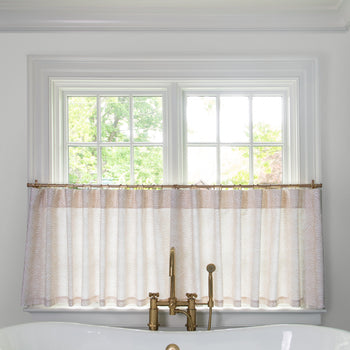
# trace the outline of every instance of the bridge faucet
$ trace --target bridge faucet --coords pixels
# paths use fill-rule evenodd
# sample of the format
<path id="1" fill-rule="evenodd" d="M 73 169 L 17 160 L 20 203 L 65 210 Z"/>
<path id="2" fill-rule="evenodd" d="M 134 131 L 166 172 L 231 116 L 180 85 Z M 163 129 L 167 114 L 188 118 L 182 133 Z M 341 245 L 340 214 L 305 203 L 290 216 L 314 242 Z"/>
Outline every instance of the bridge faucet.
<path id="1" fill-rule="evenodd" d="M 185 314 L 187 318 L 187 322 L 186 326 L 188 331 L 195 331 L 197 326 L 196 323 L 196 306 L 201 305 L 207 305 L 209 308 L 208 331 L 211 327 L 212 309 L 214 305 L 213 292 L 213 279 L 212 274 L 216 268 L 214 264 L 207 265 L 207 270 L 209 274 L 208 279 L 208 303 L 200 303 L 196 302 L 197 294 L 195 293 L 186 293 L 187 300 L 177 300 L 175 293 L 175 249 L 173 246 L 170 250 L 169 268 L 170 286 L 170 297 L 165 300 L 159 300 L 159 293 L 149 293 L 150 300 L 149 319 L 148 325 L 150 330 L 157 331 L 159 326 L 158 319 L 158 306 L 169 306 L 169 315 L 175 315 L 179 313 Z M 187 307 L 187 310 L 180 309 L 179 307 Z"/>

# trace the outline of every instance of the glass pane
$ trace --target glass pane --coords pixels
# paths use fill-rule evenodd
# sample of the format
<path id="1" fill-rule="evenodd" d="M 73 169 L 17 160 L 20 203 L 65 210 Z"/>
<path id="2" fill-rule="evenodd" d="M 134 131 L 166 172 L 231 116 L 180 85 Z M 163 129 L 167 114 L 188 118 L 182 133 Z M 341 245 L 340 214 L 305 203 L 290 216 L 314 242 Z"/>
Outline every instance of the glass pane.
<path id="1" fill-rule="evenodd" d="M 96 97 L 81 97 L 70 96 L 68 99 L 68 114 L 69 136 L 69 142 L 92 142 L 96 141 L 97 137 L 97 101 Z"/>
<path id="2" fill-rule="evenodd" d="M 216 147 L 188 147 L 187 152 L 187 168 L 188 172 L 187 177 L 189 184 L 195 184 L 201 181 L 207 184 L 216 184 Z"/>
<path id="3" fill-rule="evenodd" d="M 254 97 L 252 103 L 253 127 L 253 142 L 282 142 L 282 123 L 283 119 L 282 108 L 282 97 Z"/>
<path id="4" fill-rule="evenodd" d="M 113 97 L 100 97 L 101 111 L 101 138 L 102 142 L 129 142 L 130 137 L 129 120 L 129 108 L 130 104 L 129 101 L 129 97 L 117 96 Z"/>
<path id="5" fill-rule="evenodd" d="M 214 97 L 206 96 L 204 97 L 188 97 L 187 100 L 186 114 L 187 132 L 187 142 L 211 142 L 216 141 L 216 98 Z"/>
<path id="6" fill-rule="evenodd" d="M 96 147 L 69 147 L 69 183 L 97 183 L 97 151 Z"/>
<path id="7" fill-rule="evenodd" d="M 220 98 L 220 138 L 221 142 L 249 142 L 250 138 L 249 131 L 249 99 L 246 97 L 225 96 Z"/>
<path id="8" fill-rule="evenodd" d="M 133 136 L 135 142 L 162 142 L 163 138 L 163 126 L 162 97 L 156 96 L 151 97 L 147 96 L 145 97 L 134 97 L 133 102 L 134 131 Z"/>
<path id="9" fill-rule="evenodd" d="M 221 147 L 221 184 L 249 184 L 249 147 Z"/>
<path id="10" fill-rule="evenodd" d="M 136 184 L 161 184 L 163 181 L 163 152 L 162 147 L 135 147 L 134 152 L 134 176 Z"/>
<path id="11" fill-rule="evenodd" d="M 282 183 L 283 176 L 282 155 L 282 147 L 254 147 L 253 151 L 254 155 L 254 183 L 260 184 L 267 183 Z"/>
<path id="12" fill-rule="evenodd" d="M 130 147 L 103 147 L 101 150 L 102 172 L 102 184 L 114 184 L 112 183 L 123 184 L 130 183 Z"/>

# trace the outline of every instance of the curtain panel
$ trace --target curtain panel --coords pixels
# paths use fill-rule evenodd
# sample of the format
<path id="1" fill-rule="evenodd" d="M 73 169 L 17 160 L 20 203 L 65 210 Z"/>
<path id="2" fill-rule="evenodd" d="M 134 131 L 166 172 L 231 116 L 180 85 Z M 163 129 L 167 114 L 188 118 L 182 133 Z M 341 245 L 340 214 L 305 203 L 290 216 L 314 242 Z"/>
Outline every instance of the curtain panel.
<path id="1" fill-rule="evenodd" d="M 323 282 L 323 259 L 321 217 L 321 190 L 296 188 L 234 190 L 190 189 L 111 189 L 31 188 L 25 258 L 22 298 L 22 304 L 26 307 L 74 306 L 79 307 L 109 307 L 142 306 L 148 304 L 148 292 L 159 292 L 162 299 L 169 298 L 169 247 L 175 247 L 176 261 L 176 297 L 185 298 L 186 292 L 196 292 L 203 303 L 208 300 L 206 264 L 213 263 L 217 266 L 214 274 L 214 296 L 216 306 L 239 308 L 287 308 L 324 309 Z"/>

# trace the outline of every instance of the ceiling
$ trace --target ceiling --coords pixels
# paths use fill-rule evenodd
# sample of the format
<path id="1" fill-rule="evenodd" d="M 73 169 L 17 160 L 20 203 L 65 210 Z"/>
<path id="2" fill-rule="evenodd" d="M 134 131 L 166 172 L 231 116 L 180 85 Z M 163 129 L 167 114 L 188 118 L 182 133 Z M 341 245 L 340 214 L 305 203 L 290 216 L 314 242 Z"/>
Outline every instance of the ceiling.
<path id="1" fill-rule="evenodd" d="M 57 30 L 348 30 L 350 22 L 350 0 L 175 0 L 54 0 L 0 0 L 0 31 L 34 31 Z"/>

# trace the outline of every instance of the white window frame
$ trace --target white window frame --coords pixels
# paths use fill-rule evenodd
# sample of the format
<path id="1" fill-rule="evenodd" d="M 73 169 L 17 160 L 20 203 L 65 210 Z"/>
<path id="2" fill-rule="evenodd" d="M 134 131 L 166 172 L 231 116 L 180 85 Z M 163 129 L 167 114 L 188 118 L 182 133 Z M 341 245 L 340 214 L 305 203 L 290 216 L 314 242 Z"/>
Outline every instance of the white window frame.
<path id="1" fill-rule="evenodd" d="M 297 127 L 296 118 L 290 115 L 288 101 L 297 98 L 292 93 L 292 84 L 287 84 L 283 81 L 274 82 L 266 80 L 258 82 L 264 87 L 258 87 L 257 81 L 214 81 L 208 82 L 194 81 L 186 83 L 180 81 L 175 83 L 143 81 L 143 90 L 130 82 L 109 81 L 107 85 L 105 81 L 83 81 L 73 79 L 69 81 L 53 79 L 51 85 L 53 91 L 51 104 L 53 107 L 51 115 L 51 132 L 52 136 L 51 155 L 50 182 L 59 183 L 68 183 L 68 165 L 67 148 L 70 143 L 67 138 L 68 132 L 66 102 L 69 96 L 125 96 L 130 94 L 143 96 L 150 95 L 161 95 L 163 99 L 163 153 L 164 184 L 175 183 L 179 184 L 186 183 L 187 163 L 186 159 L 187 153 L 187 145 L 185 125 L 185 106 L 181 107 L 187 95 L 217 95 L 221 93 L 229 95 L 244 95 L 250 98 L 257 96 L 281 96 L 284 102 L 283 111 L 283 140 L 279 144 L 283 145 L 283 183 L 299 183 L 299 158 L 297 154 L 298 148 L 290 145 L 299 143 L 291 140 L 290 136 Z M 250 153 L 250 183 L 253 184 L 253 157 Z M 176 101 L 167 97 L 173 95 L 173 90 L 179 91 Z M 170 133 L 174 134 L 174 129 L 180 136 L 172 135 L 172 144 L 167 140 Z M 249 141 L 249 147 L 253 148 L 253 140 Z M 94 143 L 98 146 L 103 143 L 98 140 Z M 262 147 L 276 144 L 263 143 Z M 87 88 L 87 83 L 93 85 Z M 168 109 L 168 104 L 173 107 Z M 129 143 L 132 147 L 132 139 Z M 77 147 L 81 143 L 75 143 Z"/>
<path id="2" fill-rule="evenodd" d="M 183 57 L 178 59 L 168 58 L 142 58 L 138 57 L 122 58 L 70 57 L 46 56 L 28 56 L 28 182 L 38 181 L 42 183 L 51 182 L 54 177 L 59 183 L 66 180 L 58 175 L 63 173 L 61 167 L 56 167 L 57 174 L 52 171 L 54 164 L 64 164 L 61 153 L 63 126 L 57 123 L 55 116 L 61 113 L 63 106 L 59 103 L 51 104 L 61 94 L 77 87 L 77 82 L 85 89 L 94 89 L 98 84 L 102 84 L 106 90 L 114 89 L 119 82 L 119 87 L 125 89 L 126 83 L 141 89 L 163 86 L 171 97 L 170 101 L 180 101 L 183 91 L 207 88 L 249 88 L 253 84 L 262 88 L 269 82 L 268 89 L 283 85 L 290 99 L 298 102 L 289 106 L 291 124 L 287 136 L 289 142 L 293 142 L 293 149 L 288 160 L 288 169 L 293 169 L 287 180 L 302 183 L 321 182 L 321 161 L 319 132 L 320 124 L 318 116 L 318 63 L 316 58 L 304 57 L 299 58 L 282 57 L 263 58 L 257 57 L 237 58 L 209 58 Z M 224 327 L 230 326 L 293 322 L 321 324 L 321 311 L 276 311 L 272 312 L 258 311 L 238 311 L 221 310 L 215 326 Z M 118 317 L 115 312 L 89 311 L 40 310 L 31 314 L 35 320 L 59 320 L 78 321 L 125 326 L 146 327 L 148 311 L 122 311 Z M 179 157 L 183 152 L 182 118 L 167 118 L 165 138 L 168 143 L 181 145 L 178 150 L 174 149 L 169 150 L 166 161 L 172 169 L 183 169 L 183 158 Z M 174 115 L 182 115 L 183 107 L 180 102 L 175 104 L 171 102 L 167 108 Z M 182 180 L 183 174 L 169 174 L 167 182 L 172 183 Z M 170 317 L 164 324 L 177 322 Z M 206 319 L 206 311 L 198 319 Z M 297 171 L 293 164 L 301 164 Z"/>

